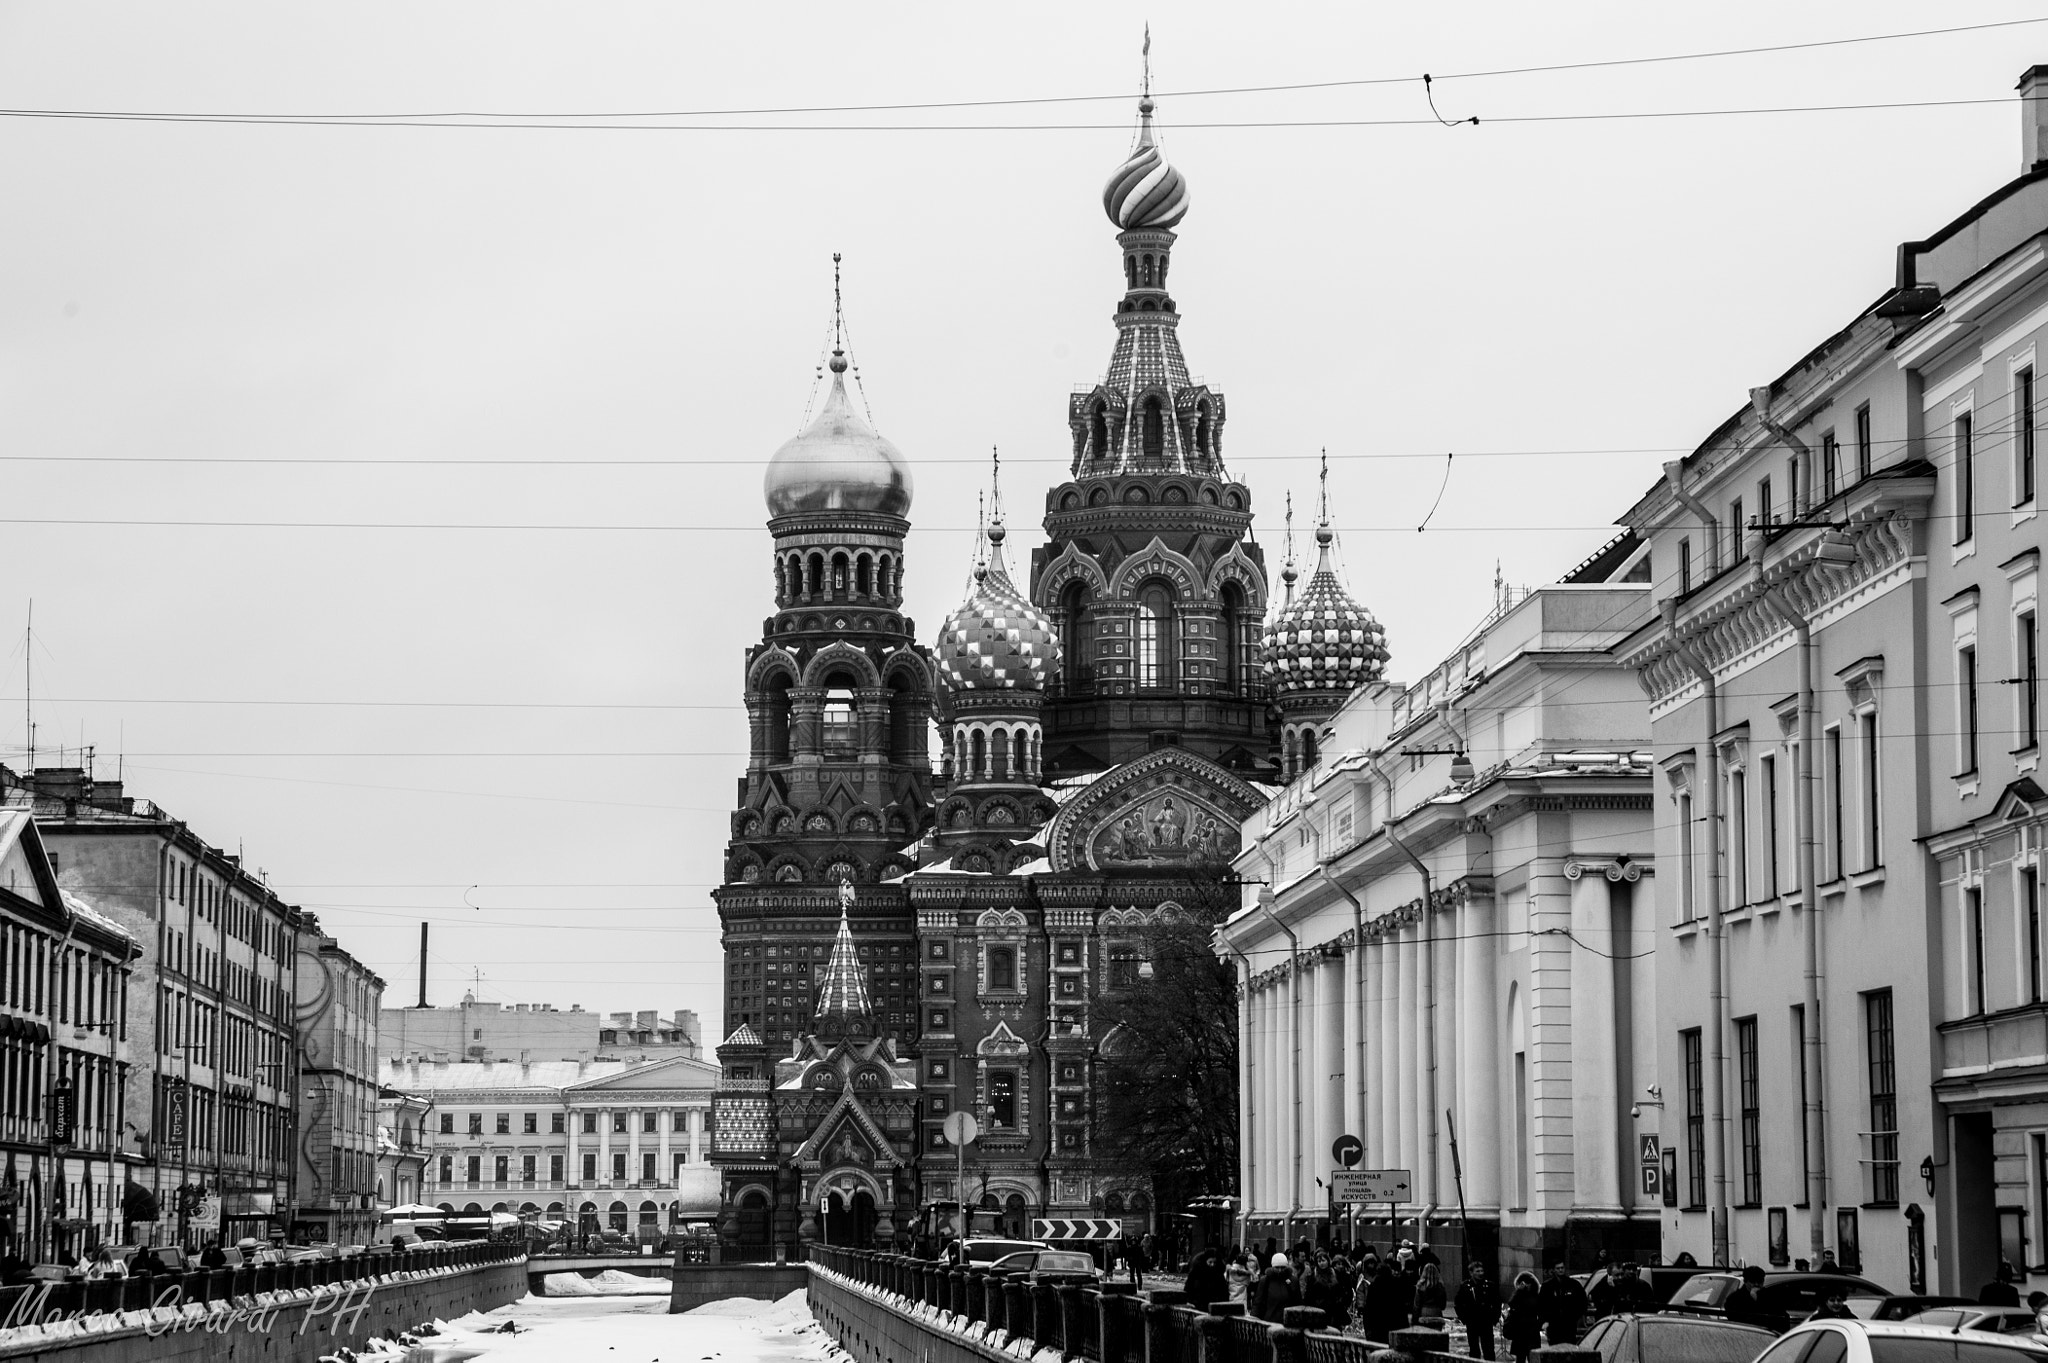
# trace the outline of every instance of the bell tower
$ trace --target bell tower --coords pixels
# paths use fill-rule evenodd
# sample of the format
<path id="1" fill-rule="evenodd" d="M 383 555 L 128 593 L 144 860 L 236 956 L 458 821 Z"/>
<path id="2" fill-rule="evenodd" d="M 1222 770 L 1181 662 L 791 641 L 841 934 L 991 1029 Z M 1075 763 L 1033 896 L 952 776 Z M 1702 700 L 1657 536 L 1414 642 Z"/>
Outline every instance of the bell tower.
<path id="1" fill-rule="evenodd" d="M 1118 232 L 1124 286 L 1113 317 L 1116 338 L 1105 376 L 1069 399 L 1070 479 L 1048 492 L 1044 523 L 1049 543 L 1033 555 L 1031 600 L 1054 622 L 1062 663 L 1046 689 L 1043 766 L 1048 777 L 1104 770 L 1160 747 L 1185 747 L 1244 777 L 1272 769 L 1268 684 L 1259 663 L 1260 630 L 1267 604 L 1267 583 L 1261 547 L 1246 540 L 1252 521 L 1251 493 L 1225 469 L 1223 394 L 1192 378 L 1177 336 L 1181 315 L 1167 284 L 1175 231 L 1189 209 L 1189 186 L 1158 145 L 1150 95 L 1141 100 L 1135 148 L 1104 186 L 1103 206 Z"/>

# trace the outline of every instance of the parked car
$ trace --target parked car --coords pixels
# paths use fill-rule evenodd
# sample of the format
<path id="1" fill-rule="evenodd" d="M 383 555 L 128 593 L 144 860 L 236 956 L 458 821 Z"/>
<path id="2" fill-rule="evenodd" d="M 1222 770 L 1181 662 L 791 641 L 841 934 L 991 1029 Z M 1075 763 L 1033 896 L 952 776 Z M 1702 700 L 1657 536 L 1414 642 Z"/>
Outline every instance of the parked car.
<path id="1" fill-rule="evenodd" d="M 1895 1295 L 1875 1283 L 1849 1274 L 1787 1271 L 1766 1274 L 1758 1295 L 1761 1313 L 1760 1324 L 1782 1331 L 1805 1320 L 1837 1294 L 1852 1302 L 1860 1298 L 1885 1298 Z M 1727 1300 L 1743 1282 L 1737 1273 L 1720 1272 L 1694 1275 L 1673 1295 L 1667 1309 L 1693 1315 L 1725 1317 Z"/>
<path id="2" fill-rule="evenodd" d="M 1700 1266 L 1677 1267 L 1666 1265 L 1639 1265 L 1639 1277 L 1649 1288 L 1651 1294 L 1660 1307 L 1671 1300 L 1676 1291 L 1694 1277 L 1706 1273 L 1723 1273 L 1731 1270 Z M 1611 1268 L 1603 1267 L 1585 1275 L 1576 1275 L 1587 1292 L 1590 1300 L 1596 1300 L 1595 1294 L 1604 1286 L 1611 1272 Z"/>
<path id="3" fill-rule="evenodd" d="M 2029 1336 L 1935 1330 L 1893 1322 L 1848 1321 L 1831 1319 L 1799 1324 L 1759 1355 L 1755 1363 L 2048 1363 L 2048 1346 Z"/>
<path id="4" fill-rule="evenodd" d="M 1078 1284 L 1099 1282 L 1100 1274 L 1093 1260 L 1087 1253 L 1069 1250 L 1042 1249 L 1018 1251 L 994 1260 L 991 1265 L 993 1272 L 1028 1271 L 1032 1282 L 1053 1282 Z"/>
<path id="5" fill-rule="evenodd" d="M 964 1241 L 964 1261 L 970 1264 L 980 1263 L 987 1264 L 1008 1255 L 1024 1251 L 1048 1250 L 1052 1247 L 1044 1242 L 999 1238 L 970 1238 Z"/>
<path id="6" fill-rule="evenodd" d="M 1971 1306 L 1976 1304 L 1972 1298 L 1929 1295 L 1901 1295 L 1878 1299 L 1858 1298 L 1847 1302 L 1849 1309 L 1860 1318 L 1878 1321 L 1899 1321 L 1925 1310 L 1947 1306 Z"/>
<path id="7" fill-rule="evenodd" d="M 1951 1330 L 1984 1331 L 2001 1334 L 2034 1334 L 2039 1329 L 2036 1314 L 2024 1308 L 1968 1304 L 1945 1306 L 1924 1310 L 1900 1319 L 1900 1324 Z"/>
<path id="8" fill-rule="evenodd" d="M 1761 1327 L 1711 1318 L 1655 1314 L 1608 1317 L 1596 1323 L 1576 1347 L 1600 1352 L 1604 1363 L 1748 1363 L 1773 1340 L 1773 1332 Z"/>

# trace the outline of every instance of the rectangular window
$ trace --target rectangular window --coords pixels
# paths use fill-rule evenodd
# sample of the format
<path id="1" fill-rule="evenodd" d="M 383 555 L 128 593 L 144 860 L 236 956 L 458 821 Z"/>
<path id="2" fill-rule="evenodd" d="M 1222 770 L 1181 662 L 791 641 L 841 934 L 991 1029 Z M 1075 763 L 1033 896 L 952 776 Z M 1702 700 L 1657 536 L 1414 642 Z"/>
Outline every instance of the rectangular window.
<path id="1" fill-rule="evenodd" d="M 1866 404 L 1857 409 L 1855 415 L 1855 433 L 1858 479 L 1867 479 L 1873 470 L 1874 458 L 1870 407 Z"/>
<path id="2" fill-rule="evenodd" d="M 2018 699 L 2020 712 L 2018 728 L 2021 739 L 2021 751 L 2037 747 L 2040 741 L 2040 654 L 2038 612 L 2030 611 L 2017 616 L 2016 622 L 2018 667 Z"/>
<path id="3" fill-rule="evenodd" d="M 1742 768 L 1732 768 L 1729 774 L 1729 806 L 1727 814 L 1730 846 L 1728 851 L 1734 904 L 1738 908 L 1751 902 L 1751 881 L 1749 873 L 1748 812 L 1746 801 L 1746 775 Z"/>
<path id="4" fill-rule="evenodd" d="M 1697 902 L 1694 817 L 1692 800 L 1689 793 L 1678 797 L 1676 802 L 1679 840 L 1680 870 L 1678 891 L 1680 923 L 1692 922 L 1697 915 Z"/>
<path id="5" fill-rule="evenodd" d="M 476 1155 L 466 1156 L 466 1175 L 467 1181 L 473 1184 L 480 1180 L 481 1164 L 481 1157 Z"/>
<path id="6" fill-rule="evenodd" d="M 585 1152 L 582 1156 L 582 1163 L 581 1178 L 584 1183 L 594 1183 L 597 1178 L 597 1155 L 593 1152 Z"/>
<path id="7" fill-rule="evenodd" d="M 1883 863 L 1880 844 L 1881 826 L 1881 795 L 1878 738 L 1878 717 L 1874 710 L 1859 716 L 1859 723 L 1863 750 L 1862 759 L 1864 781 L 1865 869 L 1875 869 Z"/>
<path id="8" fill-rule="evenodd" d="M 1881 990 L 1865 995 L 1870 1100 L 1869 1109 L 1871 1156 L 1871 1202 L 1896 1206 L 1899 1196 L 1897 1097 L 1893 1026 L 1893 1000 L 1891 990 Z"/>
<path id="9" fill-rule="evenodd" d="M 1954 418 L 1953 431 L 1955 544 L 1962 545 L 1974 537 L 1974 519 L 1975 485 L 1972 413 L 1964 412 Z"/>
<path id="10" fill-rule="evenodd" d="M 625 1152 L 613 1152 L 611 1161 L 612 1167 L 611 1174 L 612 1180 L 616 1183 L 622 1183 L 626 1181 L 626 1166 L 627 1156 Z"/>
<path id="11" fill-rule="evenodd" d="M 439 1169 L 439 1180 L 444 1185 L 453 1181 L 453 1155 L 441 1155 Z"/>
<path id="12" fill-rule="evenodd" d="M 1730 553 L 1729 560 L 1731 565 L 1738 565 L 1745 561 L 1743 511 L 1743 499 L 1738 498 L 1731 500 L 1729 513 L 1730 545 Z"/>
<path id="13" fill-rule="evenodd" d="M 641 1160 L 642 1165 L 641 1174 L 642 1183 L 649 1184 L 656 1183 L 659 1177 L 657 1168 L 658 1152 L 643 1150 Z"/>
<path id="14" fill-rule="evenodd" d="M 1014 991 L 1017 987 L 1017 961 L 1016 950 L 1011 947 L 992 947 L 988 949 L 987 966 L 988 988 L 992 991 Z"/>
<path id="15" fill-rule="evenodd" d="M 989 1072 L 989 1116 L 991 1124 L 998 1129 L 1014 1129 L 1017 1124 L 1017 1076 L 1014 1071 L 1001 1070 Z"/>
<path id="16" fill-rule="evenodd" d="M 524 1134 L 538 1134 L 538 1113 L 528 1112 L 523 1114 L 522 1126 Z"/>
<path id="17" fill-rule="evenodd" d="M 1688 539 L 1682 537 L 1678 542 L 1676 547 L 1678 591 L 1680 595 L 1689 594 L 1692 589 L 1692 574 L 1691 547 Z"/>
<path id="18" fill-rule="evenodd" d="M 1754 1207 L 1762 1204 L 1760 1136 L 1761 1119 L 1757 1019 L 1751 1017 L 1734 1021 L 1738 1063 L 1742 1173 L 1742 1205 Z"/>
<path id="19" fill-rule="evenodd" d="M 504 1135 L 511 1135 L 511 1114 L 502 1112 L 495 1114 L 495 1134 Z"/>
<path id="20" fill-rule="evenodd" d="M 1808 1190 L 1811 1185 L 1811 1152 L 1807 1135 L 1809 1093 L 1806 1063 L 1806 1031 L 1803 1005 L 1793 1005 L 1790 1010 L 1793 1045 L 1793 1069 L 1798 1076 L 1801 1171 L 1800 1194 L 1796 1204 L 1803 1207 L 1810 1205 Z"/>
<path id="21" fill-rule="evenodd" d="M 1963 911 L 1967 967 L 1970 971 L 1967 1000 L 1971 1013 L 1980 1014 L 1989 1011 L 1986 987 L 1986 953 L 1983 896 L 1981 887 L 1970 886 L 1963 889 Z"/>
<path id="22" fill-rule="evenodd" d="M 566 1114 L 559 1112 L 551 1114 L 551 1125 L 550 1129 L 552 1134 L 566 1134 Z"/>
<path id="23" fill-rule="evenodd" d="M 1837 487 L 1839 475 L 1840 451 L 1834 431 L 1830 430 L 1823 434 L 1821 444 L 1821 487 L 1820 496 L 1823 501 L 1832 499 Z"/>
<path id="24" fill-rule="evenodd" d="M 1830 880 L 1842 877 L 1846 870 L 1843 853 L 1844 837 L 1844 809 L 1842 737 L 1839 726 L 1833 726 L 1824 731 L 1823 743 L 1826 766 L 1823 777 L 1827 785 L 1825 843 L 1828 857 L 1826 878 Z"/>
<path id="25" fill-rule="evenodd" d="M 2024 505 L 2033 501 L 2035 496 L 2036 432 L 2034 367 L 2030 365 L 2017 371 L 2014 377 L 2015 460 L 2015 505 Z"/>
<path id="26" fill-rule="evenodd" d="M 2032 1181 L 2037 1224 L 2048 1224 L 2048 1134 L 2037 1132 L 2030 1136 L 2033 1176 Z M 2030 1265 L 2038 1271 L 2042 1265 Z"/>
<path id="27" fill-rule="evenodd" d="M 642 1133 L 658 1133 L 658 1113 L 654 1111 L 647 1111 L 642 1114 Z"/>
<path id="28" fill-rule="evenodd" d="M 612 1112 L 612 1132 L 616 1134 L 625 1134 L 627 1130 L 627 1115 L 623 1110 Z"/>
<path id="29" fill-rule="evenodd" d="M 535 1181 L 536 1173 L 537 1157 L 533 1155 L 523 1155 L 521 1159 L 521 1176 L 522 1180 L 529 1183 Z"/>
<path id="30" fill-rule="evenodd" d="M 1772 478 L 1766 477 L 1759 481 L 1757 492 L 1757 521 L 1760 526 L 1769 526 L 1775 522 Z"/>
<path id="31" fill-rule="evenodd" d="M 2021 917 L 2027 936 L 2029 1001 L 2035 1003 L 2043 1002 L 2043 954 L 2039 870 L 2036 865 L 2020 868 L 2018 883 Z"/>
<path id="32" fill-rule="evenodd" d="M 439 1130 L 441 1134 L 454 1135 L 455 1123 L 453 1113 L 440 1113 Z"/>
<path id="33" fill-rule="evenodd" d="M 504 1155 L 494 1156 L 494 1181 L 502 1184 L 508 1180 L 509 1170 L 509 1157 Z"/>
<path id="34" fill-rule="evenodd" d="M 679 1133 L 686 1132 L 688 1128 L 687 1117 L 687 1111 L 679 1109 L 672 1112 L 672 1131 Z"/>
<path id="35" fill-rule="evenodd" d="M 468 1134 L 475 1136 L 482 1136 L 484 1117 L 482 1113 L 470 1113 L 468 1117 Z"/>
<path id="36" fill-rule="evenodd" d="M 1696 1028 L 1680 1032 L 1682 1060 L 1684 1073 L 1688 1171 L 1687 1206 L 1692 1209 L 1705 1208 L 1707 1197 L 1702 1033 Z"/>
<path id="37" fill-rule="evenodd" d="M 1802 478 L 1805 471 L 1799 458 L 1795 455 L 1788 459 L 1788 515 L 1783 519 L 1798 519 L 1803 506 L 1809 500 L 1803 494 Z"/>
<path id="38" fill-rule="evenodd" d="M 597 1134 L 597 1114 L 593 1112 L 584 1112 L 582 1116 L 582 1133 L 587 1134 Z"/>
<path id="39" fill-rule="evenodd" d="M 1959 757 L 1962 764 L 1960 775 L 1974 774 L 1979 768 L 1979 720 L 1977 652 L 1973 645 L 1957 651 L 1957 668 L 1959 736 Z"/>
<path id="40" fill-rule="evenodd" d="M 1779 869 L 1781 840 L 1780 836 L 1779 791 L 1775 755 L 1763 755 L 1760 763 L 1761 791 L 1761 819 L 1763 826 L 1763 892 L 1766 899 L 1775 899 L 1780 893 Z"/>
<path id="41" fill-rule="evenodd" d="M 1160 685 L 1162 644 L 1161 633 L 1161 617 L 1150 609 L 1141 608 L 1135 620 L 1136 681 L 1141 688 L 1156 688 Z"/>
<path id="42" fill-rule="evenodd" d="M 560 1154 L 549 1155 L 549 1181 L 558 1183 L 564 1180 L 564 1156 Z"/>

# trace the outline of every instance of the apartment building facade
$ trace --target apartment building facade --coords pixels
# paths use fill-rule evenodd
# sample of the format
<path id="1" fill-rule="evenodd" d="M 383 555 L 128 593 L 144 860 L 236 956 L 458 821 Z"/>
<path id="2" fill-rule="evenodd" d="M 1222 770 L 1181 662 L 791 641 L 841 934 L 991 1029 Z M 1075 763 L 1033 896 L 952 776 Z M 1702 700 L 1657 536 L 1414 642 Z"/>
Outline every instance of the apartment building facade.
<path id="1" fill-rule="evenodd" d="M 1902 1292 L 1975 1292 L 2003 1257 L 2042 1287 L 2043 1142 L 2048 1139 L 2048 1007 L 2042 1003 L 2038 855 L 2045 804 L 2038 781 L 2038 562 L 2043 524 L 2035 518 L 2036 345 L 2048 323 L 2048 166 L 2043 160 L 2043 67 L 2022 80 L 2023 173 L 1926 239 L 1900 247 L 1895 286 L 1764 387 L 1623 518 L 1651 547 L 1659 615 L 1623 651 L 1644 680 L 1656 743 L 1661 922 L 1656 959 L 1665 1142 L 1676 1158 L 1664 1208 L 1664 1248 L 1709 1262 L 1816 1263 L 1823 1252 Z"/>
<path id="2" fill-rule="evenodd" d="M 378 1139 L 379 1100 L 377 1030 L 384 981 L 322 931 L 316 917 L 305 914 L 299 934 L 296 959 L 296 1005 L 297 1067 L 300 1086 L 296 1140 L 297 1182 L 290 1233 L 295 1243 L 368 1244 L 378 1239 Z"/>

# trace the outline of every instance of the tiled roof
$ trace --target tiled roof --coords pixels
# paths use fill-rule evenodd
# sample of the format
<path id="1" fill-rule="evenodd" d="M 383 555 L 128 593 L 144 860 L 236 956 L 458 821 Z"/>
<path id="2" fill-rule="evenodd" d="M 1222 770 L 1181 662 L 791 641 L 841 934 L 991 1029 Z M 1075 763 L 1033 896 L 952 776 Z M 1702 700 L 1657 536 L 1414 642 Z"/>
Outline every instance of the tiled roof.
<path id="1" fill-rule="evenodd" d="M 842 1034 L 852 1032 L 870 1034 L 874 1031 L 872 1007 L 864 970 L 860 963 L 851 932 L 847 900 L 851 896 L 843 889 L 841 919 L 820 987 L 814 1018 L 820 1032 L 829 1028 Z"/>

